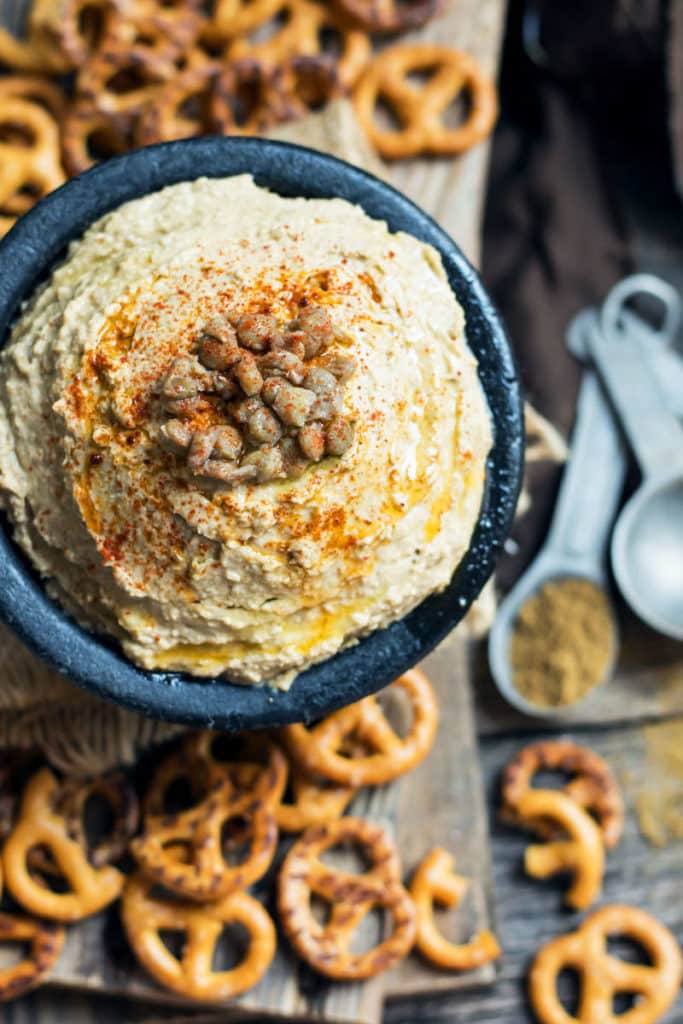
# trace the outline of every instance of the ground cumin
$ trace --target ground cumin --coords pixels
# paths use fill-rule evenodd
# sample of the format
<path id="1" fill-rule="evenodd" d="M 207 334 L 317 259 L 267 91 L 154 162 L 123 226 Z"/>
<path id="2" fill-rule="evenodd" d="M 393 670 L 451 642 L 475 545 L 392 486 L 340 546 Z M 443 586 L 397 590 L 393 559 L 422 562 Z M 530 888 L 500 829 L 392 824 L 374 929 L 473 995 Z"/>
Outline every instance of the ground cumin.
<path id="1" fill-rule="evenodd" d="M 515 688 L 527 701 L 540 706 L 559 706 L 575 702 L 602 680 L 613 652 L 614 630 L 610 606 L 605 593 L 589 580 L 569 577 L 547 583 L 522 606 L 513 629 L 511 645 L 511 661 Z"/>

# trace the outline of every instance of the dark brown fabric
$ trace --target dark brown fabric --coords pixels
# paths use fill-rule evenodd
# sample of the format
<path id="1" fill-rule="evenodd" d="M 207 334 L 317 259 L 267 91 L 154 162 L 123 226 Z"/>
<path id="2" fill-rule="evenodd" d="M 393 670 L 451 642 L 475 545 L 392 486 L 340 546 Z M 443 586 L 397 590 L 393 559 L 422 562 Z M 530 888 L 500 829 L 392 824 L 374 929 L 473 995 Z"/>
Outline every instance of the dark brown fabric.
<path id="1" fill-rule="evenodd" d="M 600 301 L 614 282 L 634 269 L 634 257 L 622 200 L 629 188 L 652 190 L 652 202 L 673 189 L 667 73 L 670 12 L 666 0 L 549 0 L 545 3 L 512 1 L 501 70 L 502 116 L 494 138 L 485 220 L 482 272 L 508 326 L 520 364 L 527 395 L 567 436 L 572 425 L 580 368 L 565 350 L 564 335 L 569 320 L 583 307 Z M 546 531 L 559 477 L 557 469 L 536 467 L 531 478 L 533 507 L 516 528 L 519 554 L 503 561 L 499 576 L 504 586 L 511 582 L 535 551 Z M 523 42 L 525 18 L 528 44 L 535 10 L 539 12 L 539 64 L 526 54 Z"/>

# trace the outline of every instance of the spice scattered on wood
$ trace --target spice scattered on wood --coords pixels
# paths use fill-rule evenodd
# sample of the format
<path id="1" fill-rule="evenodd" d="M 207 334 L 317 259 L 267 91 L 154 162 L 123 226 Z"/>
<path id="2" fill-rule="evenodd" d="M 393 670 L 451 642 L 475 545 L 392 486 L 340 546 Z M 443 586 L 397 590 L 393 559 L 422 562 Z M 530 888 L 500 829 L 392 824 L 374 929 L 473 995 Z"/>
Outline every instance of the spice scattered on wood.
<path id="1" fill-rule="evenodd" d="M 514 684 L 517 691 L 531 703 L 545 707 L 566 705 L 576 702 L 602 681 L 612 656 L 615 641 L 613 620 L 609 601 L 603 590 L 589 580 L 568 577 L 548 582 L 522 606 L 514 626 L 510 652 Z"/>

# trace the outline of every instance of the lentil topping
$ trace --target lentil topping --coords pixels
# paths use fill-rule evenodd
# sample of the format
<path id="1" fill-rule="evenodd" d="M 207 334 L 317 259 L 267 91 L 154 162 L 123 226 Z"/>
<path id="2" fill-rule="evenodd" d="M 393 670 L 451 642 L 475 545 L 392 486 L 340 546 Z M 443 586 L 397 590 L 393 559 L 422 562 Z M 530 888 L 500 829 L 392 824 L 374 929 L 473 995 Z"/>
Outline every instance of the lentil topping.
<path id="1" fill-rule="evenodd" d="M 407 612 L 429 593 L 445 587 L 468 544 L 481 501 L 491 429 L 473 358 L 465 342 L 463 317 L 435 250 L 407 235 L 395 234 L 343 200 L 280 199 L 242 177 L 179 184 L 121 207 L 92 226 L 26 306 L 0 359 L 0 496 L 14 523 L 17 539 L 46 579 L 49 592 L 86 626 L 118 637 L 128 655 L 142 666 L 286 685 L 300 669 Z"/>

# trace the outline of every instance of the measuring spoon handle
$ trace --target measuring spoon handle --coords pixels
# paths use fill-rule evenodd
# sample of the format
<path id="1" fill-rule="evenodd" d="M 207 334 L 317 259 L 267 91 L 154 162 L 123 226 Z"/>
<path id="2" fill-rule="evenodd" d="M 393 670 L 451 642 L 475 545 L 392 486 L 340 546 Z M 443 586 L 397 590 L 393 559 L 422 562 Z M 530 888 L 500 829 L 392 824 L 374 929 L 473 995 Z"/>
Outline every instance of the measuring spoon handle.
<path id="1" fill-rule="evenodd" d="M 626 458 L 623 440 L 597 376 L 592 369 L 584 371 L 578 399 L 575 424 L 572 435 L 570 455 L 564 471 L 546 547 L 585 563 L 593 563 L 599 571 L 604 563 L 610 529 L 623 488 L 626 471 Z"/>
<path id="2" fill-rule="evenodd" d="M 679 466 L 683 471 L 683 429 L 674 415 L 668 410 L 665 400 L 637 339 L 626 329 L 615 328 L 607 335 L 597 325 L 587 332 L 587 344 L 595 365 L 621 421 L 645 477 L 674 472 Z"/>

